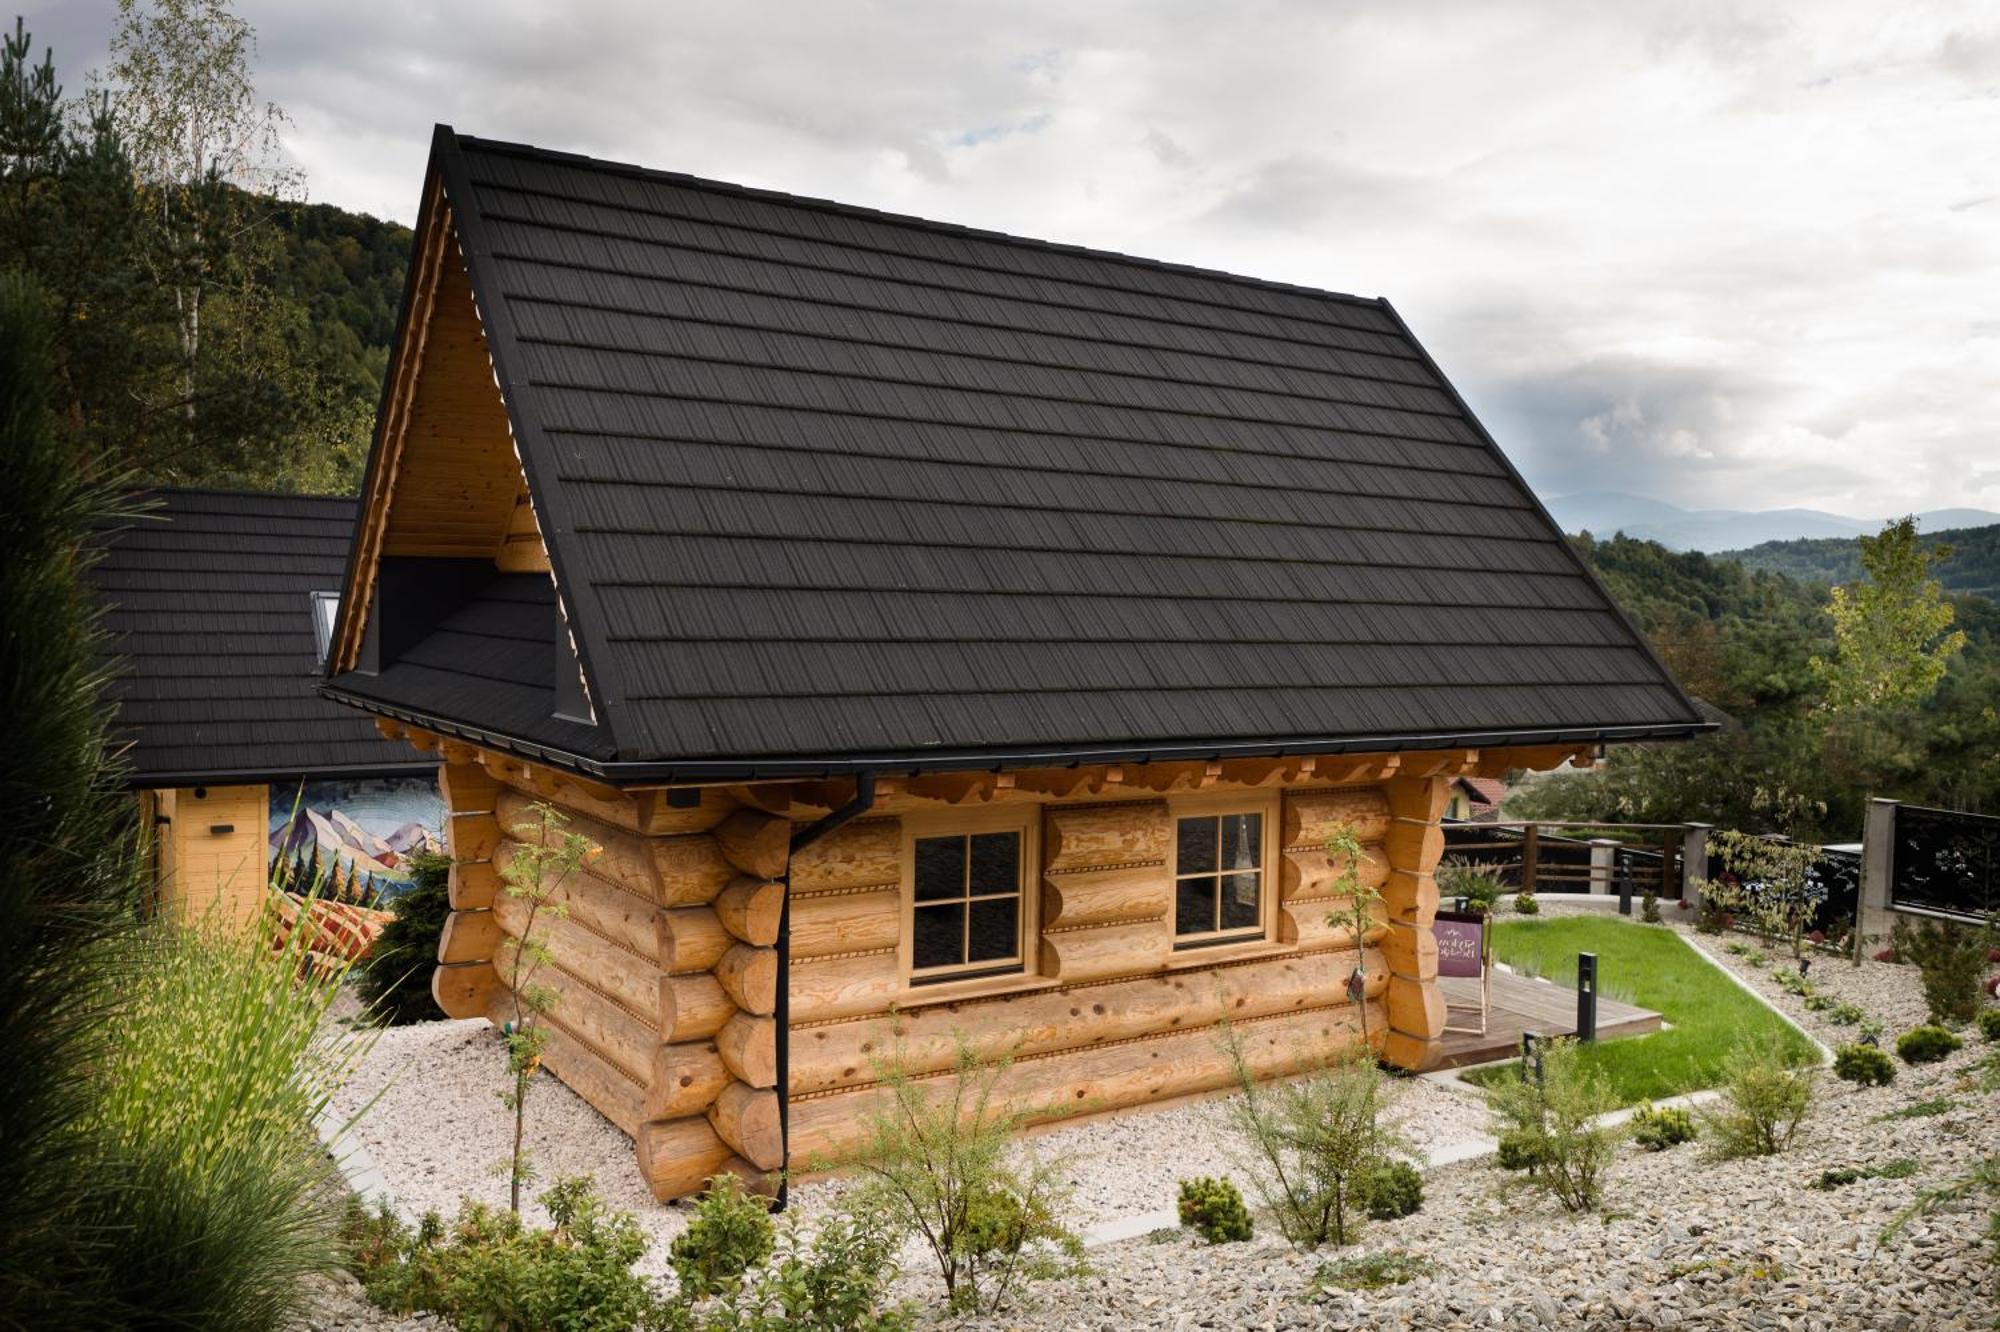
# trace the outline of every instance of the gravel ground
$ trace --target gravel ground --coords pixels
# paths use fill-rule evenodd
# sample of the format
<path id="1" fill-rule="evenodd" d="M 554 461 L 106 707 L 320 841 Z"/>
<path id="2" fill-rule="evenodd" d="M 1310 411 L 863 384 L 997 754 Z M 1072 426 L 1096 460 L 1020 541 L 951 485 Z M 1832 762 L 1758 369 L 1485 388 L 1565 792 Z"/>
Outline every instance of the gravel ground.
<path id="1" fill-rule="evenodd" d="M 1609 1179 L 1607 1216 L 1572 1220 L 1482 1160 L 1427 1171 L 1425 1208 L 1412 1218 L 1372 1226 L 1360 1246 L 1338 1253 L 1298 1254 L 1264 1233 L 1248 1244 L 1209 1248 L 1186 1238 L 1124 1240 L 1091 1250 L 1092 1275 L 1039 1287 L 1019 1310 L 962 1325 L 983 1332 L 1022 1328 L 1628 1328 L 1913 1329 L 1990 1327 L 2000 1313 L 1983 1237 L 1988 1199 L 1951 1207 L 1880 1244 L 1880 1230 L 1916 1196 L 2000 1149 L 2000 1097 L 1979 1090 L 1972 1073 L 1987 1051 L 1975 1040 L 1945 1064 L 1907 1069 L 1889 1089 L 1858 1089 L 1823 1076 L 1821 1099 L 1801 1143 L 1780 1158 L 1712 1164 L 1691 1145 L 1653 1156 L 1625 1146 Z M 388 1031 L 342 1101 L 349 1110 L 378 1095 L 356 1134 L 407 1209 L 452 1205 L 461 1193 L 500 1201 L 505 1183 L 483 1168 L 506 1150 L 508 1117 L 497 1098 L 503 1061 L 497 1036 L 479 1022 L 428 1024 Z M 1068 1159 L 1083 1227 L 1170 1207 L 1176 1179 L 1198 1173 L 1236 1174 L 1215 1124 L 1219 1101 L 1089 1121 L 1034 1136 L 1031 1148 Z M 654 1237 L 653 1270 L 686 1211 L 654 1203 L 637 1182 L 627 1140 L 557 1082 L 538 1084 L 531 1137 L 544 1176 L 594 1171 L 614 1204 L 634 1210 Z M 1886 1025 L 1885 1043 L 1924 1016 L 1914 968 L 1818 959 L 1811 977 L 1825 994 L 1858 1004 Z M 1399 1083 L 1403 1130 L 1431 1153 L 1481 1134 L 1484 1116 L 1464 1092 L 1422 1078 Z M 1327 1260 L 1393 1251 L 1431 1263 L 1429 1274 L 1376 1292 L 1315 1292 L 1314 1277 Z M 1774 986 L 1769 974 L 1723 952 L 1721 941 L 1671 923 L 1829 1046 L 1855 1037 Z M 1866 1179 L 1829 1192 L 1807 1187 L 1825 1169 L 1901 1159 L 1919 1163 L 1913 1179 Z M 328 1291 L 329 1315 L 313 1329 L 414 1328 L 418 1323 L 371 1322 L 345 1289 Z M 795 1191 L 802 1218 L 824 1209 L 841 1189 L 831 1181 Z M 1955 1102 L 1945 1115 L 1889 1121 L 1877 1116 L 1940 1096 Z M 902 1283 L 909 1296 L 930 1303 L 933 1287 L 913 1271 Z"/>

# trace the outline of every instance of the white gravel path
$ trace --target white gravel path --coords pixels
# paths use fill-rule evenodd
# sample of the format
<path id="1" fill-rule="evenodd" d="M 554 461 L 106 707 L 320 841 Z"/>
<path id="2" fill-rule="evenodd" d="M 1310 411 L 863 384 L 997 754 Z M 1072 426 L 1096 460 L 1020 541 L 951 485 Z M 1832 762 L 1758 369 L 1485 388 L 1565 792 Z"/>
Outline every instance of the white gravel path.
<path id="1" fill-rule="evenodd" d="M 1358 1254 L 1394 1248 L 1431 1261 L 1432 1274 L 1376 1292 L 1315 1294 L 1311 1280 L 1329 1254 L 1296 1254 L 1261 1229 L 1252 1243 L 1210 1249 L 1183 1237 L 1161 1244 L 1141 1236 L 1092 1248 L 1092 1275 L 1038 1289 L 1027 1306 L 999 1318 L 964 1325 L 988 1332 L 1025 1328 L 1590 1328 L 1919 1329 L 1991 1326 L 2000 1309 L 1982 1237 L 1987 1200 L 1948 1210 L 1880 1246 L 1880 1228 L 1918 1193 L 2000 1149 L 2000 1094 L 1981 1091 L 1973 1067 L 1990 1049 L 1974 1039 L 1946 1064 L 1905 1069 L 1891 1088 L 1857 1089 L 1827 1078 L 1806 1140 L 1781 1158 L 1710 1164 L 1689 1148 L 1652 1156 L 1626 1146 L 1613 1173 L 1607 1216 L 1573 1220 L 1514 1190 L 1488 1160 L 1436 1166 L 1427 1172 L 1425 1208 L 1413 1218 L 1373 1226 Z M 510 1119 L 498 1099 L 504 1064 L 499 1037 L 481 1022 L 425 1024 L 386 1032 L 339 1104 L 349 1112 L 374 1099 L 355 1134 L 406 1210 L 452 1207 L 461 1194 L 502 1201 L 505 1181 L 487 1168 L 505 1154 Z M 1078 1227 L 1148 1229 L 1171 1204 L 1176 1179 L 1202 1173 L 1236 1176 L 1212 1100 L 1090 1120 L 1033 1135 L 1027 1149 L 1064 1156 L 1077 1193 Z M 628 1139 L 551 1078 L 535 1089 L 530 1140 L 545 1177 L 594 1172 L 613 1204 L 633 1211 L 655 1241 L 645 1269 L 661 1269 L 666 1241 L 684 1225 L 685 1206 L 656 1204 L 638 1182 Z M 1399 1079 L 1397 1113 L 1406 1132 L 1435 1160 L 1461 1154 L 1484 1128 L 1484 1115 L 1467 1092 L 1434 1079 Z M 1811 977 L 1825 994 L 1856 1003 L 1885 1024 L 1885 1043 L 1924 1016 L 1914 968 L 1820 959 Z M 1728 939 L 1692 936 L 1717 960 L 1828 1046 L 1855 1036 L 1776 987 L 1770 973 L 1723 951 Z M 1920 1163 L 1916 1178 L 1866 1180 L 1829 1192 L 1806 1187 L 1821 1170 L 1909 1157 Z M 794 1191 L 802 1217 L 823 1210 L 844 1186 L 831 1180 Z M 1955 1103 L 1946 1115 L 1883 1121 L 1886 1112 L 1943 1095 Z M 935 1293 L 914 1267 L 903 1288 L 928 1304 Z M 323 1327 L 365 1326 L 330 1318 Z"/>

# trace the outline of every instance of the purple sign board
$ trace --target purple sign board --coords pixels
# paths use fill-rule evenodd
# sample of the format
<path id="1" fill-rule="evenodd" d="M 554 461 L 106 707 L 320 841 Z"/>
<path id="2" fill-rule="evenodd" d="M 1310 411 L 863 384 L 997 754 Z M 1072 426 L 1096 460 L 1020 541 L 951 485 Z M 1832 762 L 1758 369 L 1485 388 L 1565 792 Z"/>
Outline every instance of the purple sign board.
<path id="1" fill-rule="evenodd" d="M 1439 912 L 1432 928 L 1438 947 L 1438 976 L 1443 977 L 1480 977 L 1483 972 L 1483 936 L 1486 925 L 1485 918 L 1477 915 Z"/>

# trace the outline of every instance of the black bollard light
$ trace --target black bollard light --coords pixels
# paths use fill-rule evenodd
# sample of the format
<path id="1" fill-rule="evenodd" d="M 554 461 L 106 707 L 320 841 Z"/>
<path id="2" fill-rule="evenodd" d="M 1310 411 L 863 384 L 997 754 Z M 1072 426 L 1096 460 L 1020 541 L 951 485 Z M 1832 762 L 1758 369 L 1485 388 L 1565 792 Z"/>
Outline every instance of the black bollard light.
<path id="1" fill-rule="evenodd" d="M 1619 872 L 1619 904 L 1618 909 L 1621 915 L 1630 917 L 1632 913 L 1633 882 L 1630 863 L 1621 864 Z"/>
<path id="2" fill-rule="evenodd" d="M 1597 956 L 1593 953 L 1579 953 L 1577 969 L 1577 1010 L 1576 1033 L 1579 1040 L 1585 1042 L 1595 1042 L 1597 1026 Z"/>

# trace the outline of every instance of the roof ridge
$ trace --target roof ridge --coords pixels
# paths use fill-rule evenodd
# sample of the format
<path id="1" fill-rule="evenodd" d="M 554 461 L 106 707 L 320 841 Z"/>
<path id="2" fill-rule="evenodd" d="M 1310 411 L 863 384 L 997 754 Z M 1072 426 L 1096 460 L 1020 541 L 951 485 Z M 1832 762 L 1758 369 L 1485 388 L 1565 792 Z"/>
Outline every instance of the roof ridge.
<path id="1" fill-rule="evenodd" d="M 1198 277 L 1260 290 L 1272 291 L 1377 310 L 1385 308 L 1385 298 L 1363 296 L 1194 265 L 1153 259 L 1117 251 L 1033 237 L 781 191 L 514 142 L 463 134 L 446 126 L 460 146 L 534 160 L 562 163 L 614 174 L 670 182 L 701 190 L 775 202 L 791 207 L 872 220 L 898 226 L 996 242 L 1013 246 L 1108 261 L 1138 269 Z"/>

